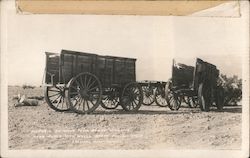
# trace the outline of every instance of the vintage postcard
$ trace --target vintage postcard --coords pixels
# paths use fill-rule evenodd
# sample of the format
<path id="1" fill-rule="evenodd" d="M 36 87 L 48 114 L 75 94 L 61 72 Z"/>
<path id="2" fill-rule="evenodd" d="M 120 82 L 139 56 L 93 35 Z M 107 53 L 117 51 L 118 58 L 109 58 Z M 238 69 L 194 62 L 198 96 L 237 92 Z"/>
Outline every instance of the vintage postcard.
<path id="1" fill-rule="evenodd" d="M 131 1 L 73 0 L 33 1 L 25 0 L 9 1 L 1 1 L 1 122 L 1 157 L 127 157 L 193 157 L 218 157 L 245 158 L 249 157 L 249 1 L 174 1 L 158 0 L 154 1 L 140 0 Z"/>

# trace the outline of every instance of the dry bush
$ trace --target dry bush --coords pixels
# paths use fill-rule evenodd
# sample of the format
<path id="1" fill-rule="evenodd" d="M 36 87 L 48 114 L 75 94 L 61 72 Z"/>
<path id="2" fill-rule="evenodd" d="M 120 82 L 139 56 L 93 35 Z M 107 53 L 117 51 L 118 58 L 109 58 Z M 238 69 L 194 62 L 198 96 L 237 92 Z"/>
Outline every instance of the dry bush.
<path id="1" fill-rule="evenodd" d="M 242 97 L 242 79 L 239 79 L 238 76 L 234 75 L 233 77 L 229 77 L 225 75 L 221 74 L 222 85 L 224 90 L 225 100 L 225 105 L 236 105 L 241 101 Z"/>
<path id="2" fill-rule="evenodd" d="M 31 85 L 25 84 L 21 86 L 23 87 L 21 88 L 26 89 L 34 89 L 36 87 Z"/>

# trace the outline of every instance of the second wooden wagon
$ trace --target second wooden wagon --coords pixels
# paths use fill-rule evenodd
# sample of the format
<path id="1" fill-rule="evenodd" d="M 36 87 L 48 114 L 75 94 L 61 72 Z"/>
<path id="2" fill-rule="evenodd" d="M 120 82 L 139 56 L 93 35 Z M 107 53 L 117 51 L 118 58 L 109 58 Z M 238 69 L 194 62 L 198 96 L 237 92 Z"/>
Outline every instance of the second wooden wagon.
<path id="1" fill-rule="evenodd" d="M 195 67 L 186 65 L 185 64 L 177 63 L 173 60 L 171 83 L 170 81 L 166 92 L 167 94 L 167 100 L 169 104 L 170 109 L 175 110 L 179 109 L 182 101 L 186 102 L 190 107 L 195 107 L 199 104 L 201 111 L 209 111 L 210 108 L 214 103 L 218 110 L 223 110 L 224 100 L 224 92 L 223 88 L 219 83 L 219 71 L 216 66 L 201 59 L 197 58 Z"/>

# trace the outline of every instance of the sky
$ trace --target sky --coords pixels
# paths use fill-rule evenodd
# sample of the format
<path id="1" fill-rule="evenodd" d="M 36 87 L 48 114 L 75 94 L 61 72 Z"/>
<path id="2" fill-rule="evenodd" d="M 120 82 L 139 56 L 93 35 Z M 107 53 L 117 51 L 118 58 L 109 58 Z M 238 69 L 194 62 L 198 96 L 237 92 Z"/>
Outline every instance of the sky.
<path id="1" fill-rule="evenodd" d="M 197 56 L 216 65 L 221 72 L 229 76 L 237 75 L 241 78 L 243 56 L 247 51 L 247 37 L 246 20 L 244 15 L 240 18 L 202 17 L 151 16 L 88 15 L 17 15 L 14 6 L 13 4 L 8 11 L 7 22 L 7 61 L 8 85 L 21 85 L 26 84 L 37 85 L 41 85 L 43 77 L 45 65 L 45 51 L 60 53 L 61 49 L 65 49 L 88 52 L 103 55 L 110 55 L 137 58 L 136 67 L 136 74 L 137 80 L 151 80 L 166 81 L 171 77 L 172 59 L 174 58 L 179 62 L 190 65 L 194 65 Z"/>

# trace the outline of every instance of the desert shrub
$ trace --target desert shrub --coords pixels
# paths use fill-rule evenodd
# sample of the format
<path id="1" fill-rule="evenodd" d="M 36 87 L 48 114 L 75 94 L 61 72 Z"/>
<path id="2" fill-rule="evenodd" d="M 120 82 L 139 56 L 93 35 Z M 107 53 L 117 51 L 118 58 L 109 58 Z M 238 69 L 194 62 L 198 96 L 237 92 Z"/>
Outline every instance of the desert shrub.
<path id="1" fill-rule="evenodd" d="M 220 77 L 222 87 L 223 86 L 225 98 L 225 105 L 237 105 L 240 100 L 241 102 L 242 96 L 242 79 L 239 79 L 238 76 L 234 75 L 233 77 L 229 77 L 225 75 L 221 74 Z"/>
<path id="2" fill-rule="evenodd" d="M 21 86 L 23 87 L 21 88 L 26 89 L 34 89 L 36 87 L 31 85 L 25 84 Z"/>

